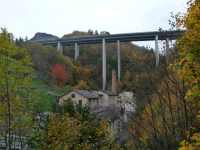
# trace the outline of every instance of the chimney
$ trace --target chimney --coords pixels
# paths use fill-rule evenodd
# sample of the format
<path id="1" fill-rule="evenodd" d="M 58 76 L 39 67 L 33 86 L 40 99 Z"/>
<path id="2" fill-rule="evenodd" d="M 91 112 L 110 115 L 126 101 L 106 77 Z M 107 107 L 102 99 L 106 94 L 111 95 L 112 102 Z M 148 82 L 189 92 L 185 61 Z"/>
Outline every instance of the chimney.
<path id="1" fill-rule="evenodd" d="M 116 71 L 114 70 L 112 70 L 112 94 L 116 95 L 117 93 L 117 82 Z"/>

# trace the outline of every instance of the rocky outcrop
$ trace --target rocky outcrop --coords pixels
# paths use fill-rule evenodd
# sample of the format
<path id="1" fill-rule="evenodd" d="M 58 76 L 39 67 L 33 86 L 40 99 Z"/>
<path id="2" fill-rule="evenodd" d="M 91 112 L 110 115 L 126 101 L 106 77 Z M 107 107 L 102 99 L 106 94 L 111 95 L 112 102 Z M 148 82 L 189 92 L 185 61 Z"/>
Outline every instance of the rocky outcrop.
<path id="1" fill-rule="evenodd" d="M 50 34 L 38 32 L 38 34 L 37 32 L 31 40 L 32 41 L 34 41 L 46 39 L 52 40 L 59 39 L 57 36 Z"/>

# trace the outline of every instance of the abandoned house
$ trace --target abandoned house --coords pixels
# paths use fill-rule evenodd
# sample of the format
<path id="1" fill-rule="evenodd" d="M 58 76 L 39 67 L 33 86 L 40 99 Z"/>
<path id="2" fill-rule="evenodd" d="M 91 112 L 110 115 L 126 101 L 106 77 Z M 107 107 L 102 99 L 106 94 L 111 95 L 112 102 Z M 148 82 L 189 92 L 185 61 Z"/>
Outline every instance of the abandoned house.
<path id="1" fill-rule="evenodd" d="M 108 98 L 106 93 L 99 91 L 95 91 L 79 90 L 75 90 L 77 91 L 73 91 L 61 97 L 60 96 L 59 103 L 60 105 L 65 104 L 63 103 L 67 100 L 71 100 L 74 104 L 78 104 L 82 106 L 87 106 L 91 108 L 93 108 L 100 105 L 107 105 L 108 101 L 107 103 Z"/>

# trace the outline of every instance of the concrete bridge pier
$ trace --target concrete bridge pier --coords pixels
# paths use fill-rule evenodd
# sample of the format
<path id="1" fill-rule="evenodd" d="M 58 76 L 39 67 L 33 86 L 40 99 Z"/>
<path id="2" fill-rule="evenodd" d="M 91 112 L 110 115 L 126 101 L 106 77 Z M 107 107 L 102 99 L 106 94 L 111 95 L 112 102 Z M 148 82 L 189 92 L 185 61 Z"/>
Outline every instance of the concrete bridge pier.
<path id="1" fill-rule="evenodd" d="M 166 41 L 166 43 L 165 56 L 167 64 L 168 62 L 169 57 L 168 59 L 169 56 L 169 52 L 170 54 L 169 49 L 169 38 L 167 38 Z"/>
<path id="2" fill-rule="evenodd" d="M 121 55 L 120 44 L 120 40 L 117 40 L 117 53 L 118 67 L 118 81 L 120 81 L 121 77 Z"/>
<path id="3" fill-rule="evenodd" d="M 63 53 L 63 47 L 61 42 L 59 40 L 57 43 L 57 51 L 61 53 Z"/>
<path id="4" fill-rule="evenodd" d="M 169 47 L 169 41 L 170 41 L 168 37 L 166 40 L 166 55 L 168 53 Z"/>
<path id="5" fill-rule="evenodd" d="M 158 35 L 156 35 L 155 38 L 155 51 L 156 63 L 156 67 L 160 66 L 159 65 L 159 50 L 158 39 Z"/>
<path id="6" fill-rule="evenodd" d="M 165 41 L 166 45 L 165 54 L 167 57 L 169 53 L 169 39 L 168 37 Z"/>
<path id="7" fill-rule="evenodd" d="M 79 47 L 78 43 L 75 43 L 75 52 L 74 59 L 77 60 L 79 56 Z"/>
<path id="8" fill-rule="evenodd" d="M 107 87 L 106 83 L 107 85 L 106 72 L 106 42 L 105 38 L 103 38 L 102 43 L 102 90 L 105 91 L 106 89 L 106 85 Z"/>

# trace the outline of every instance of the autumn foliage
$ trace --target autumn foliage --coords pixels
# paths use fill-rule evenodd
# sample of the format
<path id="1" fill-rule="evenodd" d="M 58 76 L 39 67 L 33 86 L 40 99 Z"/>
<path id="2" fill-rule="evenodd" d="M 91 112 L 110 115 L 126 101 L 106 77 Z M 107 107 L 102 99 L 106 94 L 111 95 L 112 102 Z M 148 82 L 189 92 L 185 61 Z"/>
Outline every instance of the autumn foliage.
<path id="1" fill-rule="evenodd" d="M 51 74 L 54 79 L 55 79 L 58 86 L 63 86 L 69 79 L 69 75 L 64 65 L 60 64 L 54 64 L 51 69 Z"/>

